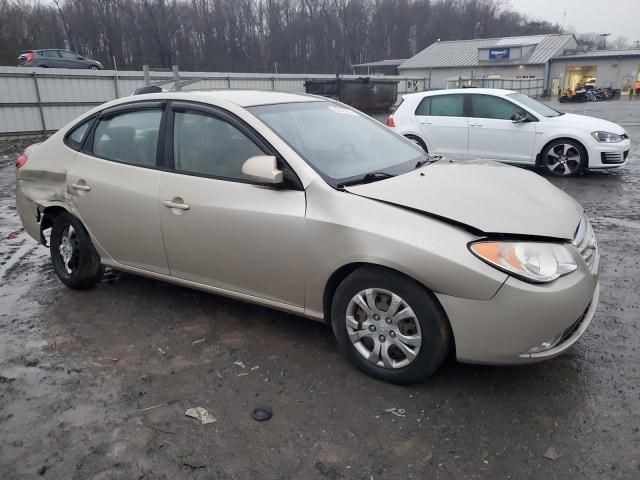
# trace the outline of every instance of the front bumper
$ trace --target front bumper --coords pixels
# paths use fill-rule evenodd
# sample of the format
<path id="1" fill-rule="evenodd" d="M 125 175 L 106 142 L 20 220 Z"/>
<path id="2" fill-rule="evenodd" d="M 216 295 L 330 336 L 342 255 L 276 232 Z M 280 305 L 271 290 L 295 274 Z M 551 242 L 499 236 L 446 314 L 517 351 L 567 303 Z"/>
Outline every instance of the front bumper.
<path id="1" fill-rule="evenodd" d="M 480 301 L 441 295 L 437 295 L 450 321 L 454 336 L 457 358 L 462 362 L 488 364 L 519 364 L 536 362 L 557 356 L 574 344 L 586 330 L 592 319 L 597 305 L 599 291 L 597 274 L 593 273 L 586 267 L 548 284 L 532 284 L 510 277 L 491 300 Z M 559 343 L 553 344 L 546 350 L 535 353 L 528 353 L 543 343 L 560 337 Z"/>
<path id="2" fill-rule="evenodd" d="M 625 165 L 628 161 L 631 145 L 630 139 L 627 139 L 619 143 L 608 143 L 592 142 L 588 147 L 589 150 L 588 154 L 589 158 L 588 165 L 588 169 L 600 169 L 617 168 Z"/>

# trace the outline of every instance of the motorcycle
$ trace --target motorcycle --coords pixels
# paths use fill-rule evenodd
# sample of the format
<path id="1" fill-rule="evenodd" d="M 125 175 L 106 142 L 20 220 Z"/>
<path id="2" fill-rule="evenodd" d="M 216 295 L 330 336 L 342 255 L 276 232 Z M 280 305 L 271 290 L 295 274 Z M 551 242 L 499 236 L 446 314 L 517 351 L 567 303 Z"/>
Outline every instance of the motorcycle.
<path id="1" fill-rule="evenodd" d="M 591 97 L 586 89 L 582 88 L 579 88 L 575 90 L 568 89 L 560 96 L 559 100 L 561 103 L 574 102 L 578 102 L 583 103 L 589 101 Z"/>

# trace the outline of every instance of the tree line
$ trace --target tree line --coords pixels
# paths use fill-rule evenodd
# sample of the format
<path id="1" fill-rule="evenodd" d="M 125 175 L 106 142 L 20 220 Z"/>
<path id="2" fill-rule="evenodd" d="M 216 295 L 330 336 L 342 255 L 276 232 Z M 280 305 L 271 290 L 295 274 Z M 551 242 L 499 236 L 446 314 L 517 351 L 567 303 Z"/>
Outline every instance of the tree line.
<path id="1" fill-rule="evenodd" d="M 50 4 L 24 0 L 0 0 L 0 65 L 14 65 L 21 50 L 40 48 L 66 48 L 103 63 L 106 68 L 113 68 L 114 60 L 119 69 L 140 69 L 144 63 L 154 68 L 169 68 L 175 64 L 183 71 L 220 71 L 302 73 L 349 73 L 352 64 L 389 58 L 408 58 L 438 39 L 445 40 L 553 33 L 561 31 L 559 25 L 530 19 L 504 5 L 503 0 L 53 0 Z"/>

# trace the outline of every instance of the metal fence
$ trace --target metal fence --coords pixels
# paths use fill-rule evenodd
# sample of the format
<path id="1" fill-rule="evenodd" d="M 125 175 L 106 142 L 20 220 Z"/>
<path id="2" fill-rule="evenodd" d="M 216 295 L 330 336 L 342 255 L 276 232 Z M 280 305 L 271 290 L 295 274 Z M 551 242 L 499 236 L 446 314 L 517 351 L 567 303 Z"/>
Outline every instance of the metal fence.
<path id="1" fill-rule="evenodd" d="M 545 87 L 543 79 L 502 79 L 474 78 L 472 81 L 472 86 L 479 88 L 491 88 L 511 90 L 517 91 L 532 97 L 544 96 Z"/>
<path id="2" fill-rule="evenodd" d="M 236 89 L 273 90 L 297 93 L 304 93 L 304 81 L 311 79 L 335 78 L 335 75 L 219 73 L 195 72 L 170 72 L 102 71 L 32 68 L 0 67 L 0 136 L 11 136 L 53 132 L 93 107 L 114 99 L 130 95 L 135 89 L 148 83 L 157 84 L 170 90 Z M 425 80 L 407 77 L 383 77 L 398 80 L 398 94 L 425 90 Z M 346 76 L 343 78 L 358 78 L 358 76 Z"/>

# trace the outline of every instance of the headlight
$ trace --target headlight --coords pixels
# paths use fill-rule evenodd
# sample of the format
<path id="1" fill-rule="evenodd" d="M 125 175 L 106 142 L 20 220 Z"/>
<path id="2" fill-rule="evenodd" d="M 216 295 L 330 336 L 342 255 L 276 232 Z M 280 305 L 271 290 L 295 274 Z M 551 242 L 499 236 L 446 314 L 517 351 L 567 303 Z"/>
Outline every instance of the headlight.
<path id="1" fill-rule="evenodd" d="M 480 241 L 471 244 L 469 248 L 480 259 L 497 268 L 529 282 L 540 283 L 550 282 L 577 269 L 577 265 L 571 252 L 567 246 L 559 244 L 536 242 L 486 241 Z"/>
<path id="2" fill-rule="evenodd" d="M 622 135 L 619 135 L 614 133 L 602 131 L 596 131 L 591 134 L 598 142 L 607 143 L 620 143 L 623 139 Z"/>

